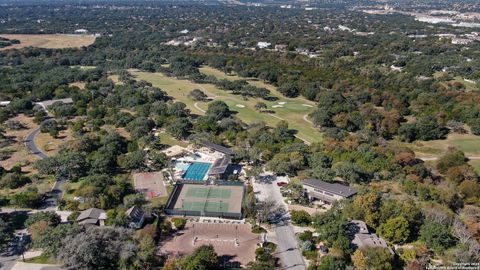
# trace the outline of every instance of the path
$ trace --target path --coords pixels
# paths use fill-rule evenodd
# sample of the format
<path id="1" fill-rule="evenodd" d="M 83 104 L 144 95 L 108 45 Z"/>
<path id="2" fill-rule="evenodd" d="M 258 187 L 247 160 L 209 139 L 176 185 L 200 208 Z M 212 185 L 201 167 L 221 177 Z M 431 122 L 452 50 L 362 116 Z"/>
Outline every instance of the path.
<path id="1" fill-rule="evenodd" d="M 308 123 L 313 125 L 313 122 L 312 121 L 308 119 L 309 115 L 310 114 L 305 114 L 303 117 L 304 121 L 308 122 Z"/>
<path id="2" fill-rule="evenodd" d="M 439 159 L 441 157 L 418 157 L 420 160 L 425 161 L 435 161 Z M 467 156 L 466 158 L 470 160 L 480 160 L 480 156 Z"/>
<path id="3" fill-rule="evenodd" d="M 37 135 L 38 135 L 40 131 L 40 127 L 37 127 L 27 136 L 24 142 L 25 146 L 29 149 L 29 151 L 41 159 L 48 157 L 46 153 L 39 149 L 35 143 L 35 139 Z"/>
<path id="4" fill-rule="evenodd" d="M 215 99 L 219 98 L 219 96 L 213 94 L 207 90 L 201 85 L 200 84 L 196 84 L 197 88 L 198 87 L 207 94 L 210 98 Z M 310 145 L 311 145 L 311 142 L 309 141 L 297 134 L 294 135 L 294 136 L 299 139 L 303 141 L 305 144 Z M 269 113 L 268 114 L 268 115 L 274 118 L 284 121 L 286 121 L 285 119 L 276 115 Z M 194 105 L 195 108 L 203 113 L 207 112 L 198 106 L 198 102 L 194 103 Z M 223 96 L 220 98 L 229 99 L 231 98 L 224 96 Z"/>
<path id="5" fill-rule="evenodd" d="M 306 265 L 300 251 L 294 230 L 291 224 L 287 221 L 282 224 L 278 224 L 269 232 L 273 235 L 269 239 L 277 244 L 277 251 L 274 255 L 278 257 L 281 261 L 282 265 L 281 269 L 302 270 L 306 270 Z M 288 209 L 281 194 L 280 189 L 277 185 L 277 181 L 275 180 L 269 183 L 268 182 L 258 183 L 253 182 L 253 187 L 258 199 L 263 201 L 268 199 L 273 200 Z"/>
<path id="6" fill-rule="evenodd" d="M 56 180 L 52 187 L 50 192 L 52 196 L 48 199 L 46 199 L 41 209 L 48 210 L 55 210 L 56 208 L 58 199 L 63 196 L 63 192 L 62 187 L 65 182 L 63 179 L 56 179 Z M 36 137 L 40 131 L 40 127 L 37 127 L 28 135 L 24 141 L 25 146 L 29 149 L 29 151 L 39 158 L 42 159 L 49 157 L 46 153 L 39 149 L 35 142 Z"/>
<path id="7" fill-rule="evenodd" d="M 205 113 L 207 112 L 198 106 L 198 102 L 195 102 L 194 105 L 194 107 L 198 110 L 203 113 Z"/>

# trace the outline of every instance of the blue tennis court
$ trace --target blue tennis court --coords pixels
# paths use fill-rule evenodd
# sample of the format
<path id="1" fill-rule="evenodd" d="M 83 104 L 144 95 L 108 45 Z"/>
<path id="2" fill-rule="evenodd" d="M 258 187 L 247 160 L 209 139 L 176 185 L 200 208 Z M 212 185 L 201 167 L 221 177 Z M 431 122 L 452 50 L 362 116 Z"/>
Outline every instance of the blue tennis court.
<path id="1" fill-rule="evenodd" d="M 204 163 L 196 162 L 191 164 L 183 175 L 182 178 L 186 180 L 194 180 L 199 181 L 204 180 L 205 176 L 207 173 L 209 169 L 211 164 L 209 163 Z"/>

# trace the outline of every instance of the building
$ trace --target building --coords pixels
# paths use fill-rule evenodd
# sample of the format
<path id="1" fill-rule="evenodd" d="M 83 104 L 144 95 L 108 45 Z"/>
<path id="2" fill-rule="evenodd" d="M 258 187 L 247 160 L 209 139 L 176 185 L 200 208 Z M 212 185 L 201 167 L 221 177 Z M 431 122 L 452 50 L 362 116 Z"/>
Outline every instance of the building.
<path id="1" fill-rule="evenodd" d="M 257 47 L 261 49 L 265 49 L 269 47 L 271 44 L 272 43 L 266 42 L 258 42 L 257 45 Z"/>
<path id="2" fill-rule="evenodd" d="M 227 155 L 226 155 L 221 158 L 217 159 L 211 166 L 208 172 L 208 174 L 209 178 L 216 179 L 223 179 L 229 176 L 226 173 L 228 168 L 231 163 L 231 157 Z"/>
<path id="3" fill-rule="evenodd" d="M 73 32 L 76 34 L 87 34 L 88 32 L 88 30 L 84 29 L 78 29 Z"/>
<path id="4" fill-rule="evenodd" d="M 240 219 L 243 217 L 242 212 L 242 203 L 244 195 L 244 188 L 243 183 L 237 182 L 225 182 L 212 185 L 206 185 L 202 182 L 198 181 L 192 181 L 190 182 L 177 182 L 167 201 L 164 211 L 167 215 L 182 216 L 214 217 L 221 218 Z"/>
<path id="5" fill-rule="evenodd" d="M 136 206 L 133 206 L 130 208 L 125 212 L 128 224 L 129 227 L 133 229 L 140 229 L 143 225 L 145 218 L 145 213 L 140 207 Z"/>
<path id="6" fill-rule="evenodd" d="M 347 229 L 347 233 L 351 240 L 351 245 L 353 249 L 359 249 L 370 247 L 372 248 L 379 247 L 388 249 L 390 253 L 394 253 L 392 249 L 388 247 L 388 245 L 386 241 L 375 234 L 369 232 L 368 228 L 365 222 L 360 220 L 352 220 L 349 224 Z"/>
<path id="7" fill-rule="evenodd" d="M 331 204 L 336 201 L 353 197 L 357 193 L 356 189 L 343 185 L 336 183 L 330 183 L 326 182 L 316 179 L 308 179 L 303 181 L 303 188 L 310 200 L 319 200 L 326 204 Z"/>
<path id="8" fill-rule="evenodd" d="M 166 154 L 167 157 L 172 158 L 173 158 L 185 155 L 188 151 L 187 149 L 181 146 L 177 145 L 174 145 L 164 150 L 161 151 Z"/>
<path id="9" fill-rule="evenodd" d="M 227 155 L 232 157 L 236 154 L 235 153 L 232 149 L 213 143 L 206 141 L 208 142 L 202 142 L 201 144 L 207 148 L 208 148 L 213 151 L 219 152 L 225 155 Z"/>
<path id="10" fill-rule="evenodd" d="M 77 219 L 76 218 L 77 223 L 87 226 L 91 226 L 94 225 L 99 226 L 103 226 L 105 225 L 105 221 L 107 218 L 106 213 L 104 210 L 96 208 L 91 208 L 81 212 Z"/>

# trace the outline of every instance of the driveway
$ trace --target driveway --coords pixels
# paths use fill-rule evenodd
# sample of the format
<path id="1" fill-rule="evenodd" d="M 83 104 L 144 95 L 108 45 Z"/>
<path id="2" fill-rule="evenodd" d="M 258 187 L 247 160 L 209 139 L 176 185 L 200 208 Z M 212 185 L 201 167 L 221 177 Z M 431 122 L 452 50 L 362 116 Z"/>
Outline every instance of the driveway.
<path id="1" fill-rule="evenodd" d="M 290 223 L 288 221 L 283 224 L 277 224 L 273 229 L 274 234 L 270 238 L 271 242 L 276 242 L 278 246 L 277 251 L 274 255 L 281 260 L 282 266 L 278 269 L 304 270 L 307 268 L 299 249 L 297 239 L 295 235 L 294 230 Z M 253 188 L 256 195 L 259 200 L 264 201 L 268 199 L 275 201 L 284 207 L 288 211 L 287 206 L 281 194 L 280 189 L 277 185 L 277 179 L 271 179 L 260 183 L 253 183 Z"/>
<path id="2" fill-rule="evenodd" d="M 51 195 L 40 208 L 43 210 L 55 210 L 57 205 L 57 200 L 63 196 L 63 190 L 62 188 L 65 182 L 64 180 L 60 179 L 56 179 L 56 180 L 52 187 L 51 191 Z M 35 143 L 35 139 L 37 135 L 38 135 L 40 131 L 40 127 L 37 127 L 28 135 L 24 141 L 25 146 L 29 149 L 30 152 L 38 157 L 38 158 L 43 159 L 48 157 L 46 153 L 39 149 Z"/>
<path id="3" fill-rule="evenodd" d="M 38 134 L 40 131 L 40 127 L 37 127 L 27 136 L 24 142 L 25 146 L 29 149 L 29 151 L 41 159 L 48 157 L 44 152 L 39 149 L 35 143 L 35 138 Z"/>

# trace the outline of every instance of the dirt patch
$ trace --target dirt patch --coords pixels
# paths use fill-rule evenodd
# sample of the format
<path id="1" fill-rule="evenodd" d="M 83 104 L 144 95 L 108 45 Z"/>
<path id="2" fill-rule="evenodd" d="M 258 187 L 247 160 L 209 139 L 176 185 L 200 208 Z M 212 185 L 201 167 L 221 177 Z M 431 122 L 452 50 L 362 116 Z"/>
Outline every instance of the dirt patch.
<path id="1" fill-rule="evenodd" d="M 245 265 L 255 260 L 255 250 L 260 240 L 259 235 L 252 233 L 250 224 L 228 224 L 208 223 L 188 222 L 186 228 L 171 239 L 164 241 L 161 245 L 160 254 L 167 255 L 183 255 L 192 253 L 194 249 L 202 245 L 212 245 L 223 263 L 234 265 L 236 264 Z M 192 240 L 194 237 L 198 240 L 194 244 Z M 235 238 L 237 235 L 237 244 L 235 244 Z"/>
<path id="2" fill-rule="evenodd" d="M 54 138 L 47 133 L 41 133 L 41 132 L 37 135 L 35 139 L 35 143 L 39 149 L 46 153 L 49 157 L 57 153 L 62 145 L 72 140 L 73 138 L 72 132 L 68 129 L 67 130 L 63 130 L 59 132 L 58 138 Z"/>
<path id="3" fill-rule="evenodd" d="M 11 49 L 13 48 L 18 49 L 26 47 L 53 48 L 51 49 L 72 48 L 77 48 L 93 44 L 96 38 L 91 35 L 76 35 L 54 34 L 31 34 L 33 35 L 25 34 L 0 34 L 0 36 L 9 39 L 15 39 L 20 41 L 20 44 L 17 44 L 0 49 L 1 50 Z"/>
<path id="4" fill-rule="evenodd" d="M 84 82 L 73 82 L 75 83 L 70 83 L 69 86 L 73 87 L 73 86 L 77 87 L 82 90 L 85 90 L 86 83 Z"/>
<path id="5" fill-rule="evenodd" d="M 23 115 L 19 115 L 9 120 L 18 121 L 23 124 L 27 128 L 19 130 L 12 130 L 6 129 L 5 135 L 6 135 L 8 142 L 3 146 L 1 150 L 10 152 L 11 156 L 7 159 L 0 161 L 0 166 L 10 170 L 14 165 L 20 164 L 26 166 L 22 169 L 26 172 L 35 172 L 31 165 L 34 162 L 39 159 L 36 156 L 31 154 L 26 147 L 23 142 L 26 137 L 39 125 L 33 123 L 33 118 Z"/>

